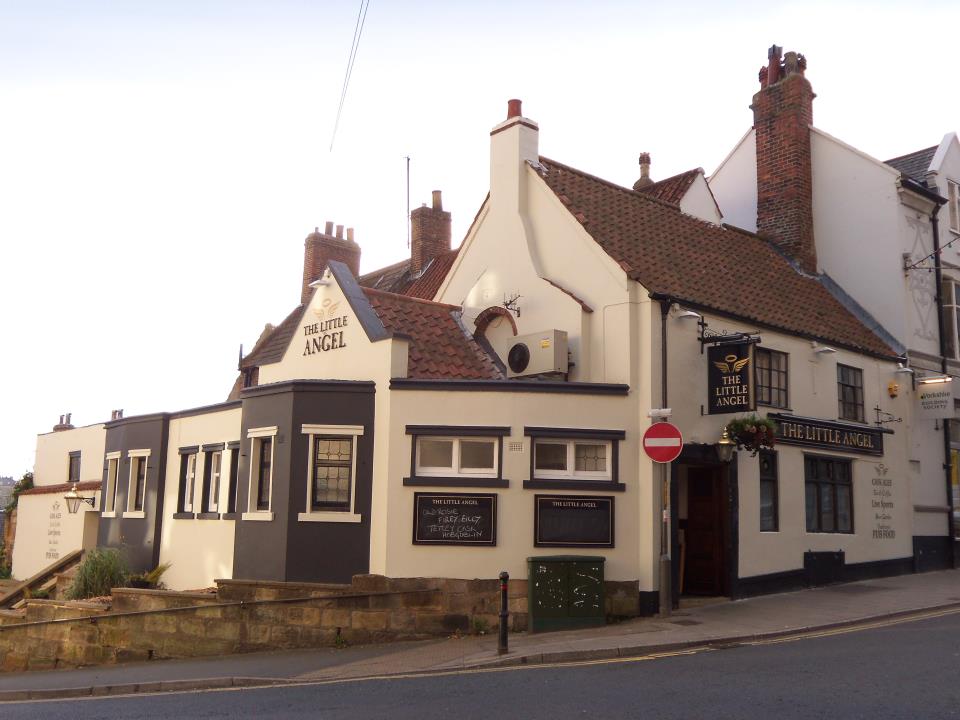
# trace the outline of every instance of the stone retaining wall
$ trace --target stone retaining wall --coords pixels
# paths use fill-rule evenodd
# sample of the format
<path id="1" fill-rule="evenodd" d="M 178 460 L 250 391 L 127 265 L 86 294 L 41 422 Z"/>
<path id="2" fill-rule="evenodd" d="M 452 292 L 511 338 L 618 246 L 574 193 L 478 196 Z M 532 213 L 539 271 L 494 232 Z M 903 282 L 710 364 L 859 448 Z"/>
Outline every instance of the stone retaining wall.
<path id="1" fill-rule="evenodd" d="M 455 632 L 457 622 L 436 609 L 436 593 L 423 592 L 353 594 L 336 597 L 230 603 L 136 612 L 92 614 L 74 618 L 50 619 L 0 626 L 0 671 L 19 671 L 166 658 L 199 657 L 260 651 L 303 648 L 423 638 Z M 56 601 L 31 601 L 27 606 L 39 604 L 50 612 L 73 612 L 79 609 Z"/>

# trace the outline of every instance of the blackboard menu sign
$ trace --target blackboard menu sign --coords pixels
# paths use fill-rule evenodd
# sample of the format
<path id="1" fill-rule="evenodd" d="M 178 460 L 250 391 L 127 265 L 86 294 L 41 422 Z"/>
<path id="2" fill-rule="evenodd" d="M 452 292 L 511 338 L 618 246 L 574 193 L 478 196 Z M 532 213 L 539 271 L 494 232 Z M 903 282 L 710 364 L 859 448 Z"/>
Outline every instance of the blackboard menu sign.
<path id="1" fill-rule="evenodd" d="M 496 545 L 496 494 L 415 493 L 413 544 L 437 545 Z"/>
<path id="2" fill-rule="evenodd" d="M 538 547 L 614 547 L 614 496 L 573 496 L 535 495 L 535 533 L 534 544 Z"/>

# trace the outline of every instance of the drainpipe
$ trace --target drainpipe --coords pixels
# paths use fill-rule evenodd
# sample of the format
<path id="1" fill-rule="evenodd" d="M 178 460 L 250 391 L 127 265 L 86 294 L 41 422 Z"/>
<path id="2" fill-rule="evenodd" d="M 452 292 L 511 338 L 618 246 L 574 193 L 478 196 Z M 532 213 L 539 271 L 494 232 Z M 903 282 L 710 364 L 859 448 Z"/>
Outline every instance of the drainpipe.
<path id="1" fill-rule="evenodd" d="M 935 297 L 937 314 L 941 371 L 944 375 L 948 375 L 948 367 L 946 355 L 946 343 L 943 313 L 942 278 L 942 270 L 939 234 L 938 214 L 945 200 L 938 197 L 934 208 L 931 212 L 930 217 L 934 255 L 935 279 L 936 284 Z M 956 568 L 955 534 L 952 491 L 951 453 L 950 438 L 950 426 L 951 420 L 945 419 L 942 424 L 946 494 L 946 503 L 948 507 L 948 526 L 949 546 L 950 550 L 948 559 L 950 566 Z"/>

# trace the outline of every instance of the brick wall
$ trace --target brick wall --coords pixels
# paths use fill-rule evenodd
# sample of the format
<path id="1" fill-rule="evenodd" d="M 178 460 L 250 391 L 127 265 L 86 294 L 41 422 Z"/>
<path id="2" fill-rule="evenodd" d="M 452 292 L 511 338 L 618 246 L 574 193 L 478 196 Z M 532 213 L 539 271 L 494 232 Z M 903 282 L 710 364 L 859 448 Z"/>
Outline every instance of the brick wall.
<path id="1" fill-rule="evenodd" d="M 327 264 L 332 260 L 345 263 L 355 277 L 359 276 L 361 249 L 353 240 L 353 230 L 348 228 L 347 238 L 343 238 L 343 226 L 337 226 L 336 236 L 333 232 L 332 223 L 327 223 L 323 234 L 318 229 L 305 238 L 305 243 L 301 300 L 302 304 L 308 302 L 313 291 L 309 286 L 311 282 L 319 278 Z"/>
<path id="2" fill-rule="evenodd" d="M 757 209 L 757 225 L 759 234 L 770 239 L 780 246 L 808 272 L 816 273 L 817 265 L 813 226 L 811 147 L 812 104 L 815 96 L 802 68 L 797 66 L 796 53 L 787 53 L 789 62 L 781 69 L 779 51 L 770 57 L 770 64 L 776 63 L 772 76 L 767 68 L 762 71 L 762 89 L 753 98 L 754 125 L 756 132 L 758 204 Z"/>
<path id="3" fill-rule="evenodd" d="M 411 213 L 411 272 L 415 274 L 422 272 L 433 258 L 451 249 L 451 214 L 442 209 L 441 191 L 434 191 L 432 207 L 424 206 L 414 209 Z"/>

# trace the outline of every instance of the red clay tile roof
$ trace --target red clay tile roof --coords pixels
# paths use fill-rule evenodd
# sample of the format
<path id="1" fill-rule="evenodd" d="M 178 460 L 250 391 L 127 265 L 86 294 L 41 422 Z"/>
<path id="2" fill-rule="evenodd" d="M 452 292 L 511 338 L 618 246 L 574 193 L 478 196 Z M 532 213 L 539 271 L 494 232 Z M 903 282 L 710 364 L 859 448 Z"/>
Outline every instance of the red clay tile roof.
<path id="1" fill-rule="evenodd" d="M 656 182 L 640 189 L 639 192 L 654 196 L 666 202 L 678 205 L 699 174 L 703 173 L 703 169 L 697 168 Z"/>
<path id="2" fill-rule="evenodd" d="M 893 357 L 897 353 L 843 306 L 817 278 L 800 273 L 771 243 L 751 233 L 726 226 L 714 225 L 682 213 L 678 207 L 648 195 L 623 188 L 547 158 L 541 158 L 541 178 L 599 245 L 624 268 L 627 274 L 650 291 L 772 328 L 884 357 Z"/>
<path id="3" fill-rule="evenodd" d="M 503 376 L 491 358 L 469 334 L 461 323 L 459 307 L 363 287 L 363 292 L 386 329 L 393 333 L 410 338 L 408 368 L 408 377 L 419 379 L 502 379 Z"/>
<path id="4" fill-rule="evenodd" d="M 76 483 L 61 483 L 53 485 L 37 486 L 21 492 L 21 496 L 29 495 L 50 494 L 66 494 L 70 489 L 75 487 L 78 492 L 87 491 L 96 491 L 101 489 L 102 481 L 84 481 Z"/>
<path id="5" fill-rule="evenodd" d="M 434 258 L 419 277 L 414 277 L 410 272 L 410 260 L 408 259 L 373 272 L 362 275 L 357 280 L 360 286 L 429 300 L 433 299 L 457 256 L 459 249 L 454 249 L 441 254 Z"/>

